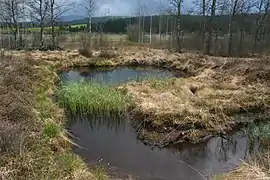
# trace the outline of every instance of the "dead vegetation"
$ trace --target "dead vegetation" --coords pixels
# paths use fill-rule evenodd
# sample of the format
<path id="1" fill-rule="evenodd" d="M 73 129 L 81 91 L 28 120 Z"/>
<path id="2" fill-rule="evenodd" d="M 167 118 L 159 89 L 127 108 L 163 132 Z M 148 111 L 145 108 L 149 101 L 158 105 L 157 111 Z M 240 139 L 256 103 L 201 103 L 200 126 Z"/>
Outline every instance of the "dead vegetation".
<path id="1" fill-rule="evenodd" d="M 269 180 L 269 176 L 267 176 L 267 174 L 262 171 L 261 167 L 260 167 L 256 165 L 243 164 L 242 167 L 241 167 L 238 169 L 229 173 L 221 175 L 219 175 L 213 178 L 215 180 L 251 180 Z"/>
<path id="2" fill-rule="evenodd" d="M 97 179 L 95 175 L 89 171 L 82 161 L 75 155 L 70 152 L 70 144 L 65 134 L 65 130 L 60 126 L 63 122 L 63 113 L 52 101 L 49 97 L 49 95 L 53 88 L 55 75 L 52 71 L 48 70 L 49 65 L 44 66 L 43 62 L 26 55 L 23 57 L 6 56 L 3 52 L 1 55 L 0 70 L 0 152 L 0 179 L 29 179 Z"/>
<path id="3" fill-rule="evenodd" d="M 12 51 L 12 57 L 1 62 L 0 90 L 0 112 L 1 116 L 0 136 L 5 137 L 0 140 L 1 151 L 5 157 L 0 169 L 0 176 L 15 179 L 26 169 L 30 172 L 36 168 L 41 172 L 49 172 L 51 179 L 71 178 L 85 176 L 86 169 L 74 162 L 78 162 L 76 158 L 66 154 L 67 142 L 63 140 L 64 135 L 63 130 L 59 130 L 54 124 L 61 124 L 63 120 L 62 113 L 48 98 L 48 94 L 54 93 L 53 80 L 57 78 L 56 71 L 75 66 L 108 66 L 131 65 L 140 66 L 144 65 L 157 66 L 175 70 L 181 74 L 184 74 L 186 78 L 173 78 L 167 81 L 153 80 L 131 83 L 119 88 L 135 97 L 136 101 L 136 107 L 132 113 L 136 118 L 140 137 L 146 139 L 151 143 L 162 146 L 171 143 L 178 143 L 183 141 L 196 142 L 202 141 L 214 134 L 224 134 L 239 124 L 260 119 L 269 119 L 270 91 L 269 87 L 270 79 L 270 62 L 265 58 L 227 58 L 204 56 L 197 54 L 181 54 L 173 53 L 163 50 L 149 49 L 145 47 L 131 47 L 110 50 L 113 56 L 100 56 L 101 51 L 93 51 L 92 58 L 83 57 L 78 51 L 61 51 L 45 52 L 35 51 L 27 53 Z M 46 134 L 48 139 L 36 147 L 28 146 L 32 140 L 38 140 Z M 71 162 L 72 171 L 68 171 L 59 162 Z M 38 177 L 45 178 L 45 174 L 34 174 L 28 173 L 27 178 Z M 14 157 L 7 154 L 12 151 L 16 152 Z M 44 158 L 37 164 L 39 155 Z M 16 145 L 10 144 L 13 138 Z M 11 159 L 18 163 L 10 164 Z M 39 165 L 43 163 L 44 169 Z M 17 143 L 21 144 L 18 149 Z M 61 172 L 56 170 L 62 168 Z M 29 56 L 32 58 L 22 58 Z M 7 130 L 12 133 L 7 134 Z M 42 144 L 46 148 L 41 148 Z M 40 147 L 42 151 L 37 151 Z"/>

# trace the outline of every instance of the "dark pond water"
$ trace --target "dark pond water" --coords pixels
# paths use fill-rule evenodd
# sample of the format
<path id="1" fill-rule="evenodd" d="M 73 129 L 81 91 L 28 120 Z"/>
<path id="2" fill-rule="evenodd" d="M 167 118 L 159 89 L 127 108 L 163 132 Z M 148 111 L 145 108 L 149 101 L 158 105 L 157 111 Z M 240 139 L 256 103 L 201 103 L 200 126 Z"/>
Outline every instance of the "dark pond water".
<path id="1" fill-rule="evenodd" d="M 180 147 L 176 148 L 152 148 L 146 145 L 137 139 L 135 130 L 130 125 L 128 119 L 113 119 L 105 117 L 82 117 L 78 116 L 70 119 L 68 126 L 68 130 L 76 137 L 73 141 L 81 147 L 73 147 L 74 152 L 81 156 L 88 164 L 97 163 L 106 166 L 113 175 L 126 179 L 130 178 L 146 180 L 189 180 L 206 179 L 216 174 L 229 171 L 235 168 L 247 155 L 248 144 L 246 134 L 239 132 L 231 135 L 230 141 L 223 139 L 219 137 L 213 138 L 206 143 L 195 145 L 190 145 L 184 144 Z M 100 82 L 118 84 L 136 78 L 143 76 L 154 76 L 169 77 L 175 75 L 169 71 L 150 69 L 140 69 L 118 68 L 113 70 L 94 71 L 90 69 L 76 70 L 62 73 L 61 75 L 63 82 L 87 78 L 94 79 Z"/>
<path id="2" fill-rule="evenodd" d="M 101 83 L 117 85 L 131 81 L 136 81 L 147 78 L 158 78 L 177 77 L 178 75 L 179 74 L 173 72 L 162 69 L 155 69 L 150 67 L 140 68 L 123 68 L 120 67 L 111 69 L 102 68 L 98 68 L 94 69 L 84 68 L 79 69 L 61 73 L 60 77 L 63 83 L 70 81 L 76 81 L 84 79 L 85 80 L 93 80 Z"/>

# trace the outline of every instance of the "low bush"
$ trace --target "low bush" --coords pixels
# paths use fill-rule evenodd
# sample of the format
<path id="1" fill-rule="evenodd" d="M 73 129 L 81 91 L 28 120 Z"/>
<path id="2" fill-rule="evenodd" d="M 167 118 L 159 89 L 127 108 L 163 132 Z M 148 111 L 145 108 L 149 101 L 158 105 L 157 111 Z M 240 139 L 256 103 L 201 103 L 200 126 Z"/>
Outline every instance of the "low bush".
<path id="1" fill-rule="evenodd" d="M 85 57 L 90 58 L 94 55 L 93 54 L 92 50 L 85 48 L 81 48 L 77 51 L 79 51 L 79 54 Z"/>

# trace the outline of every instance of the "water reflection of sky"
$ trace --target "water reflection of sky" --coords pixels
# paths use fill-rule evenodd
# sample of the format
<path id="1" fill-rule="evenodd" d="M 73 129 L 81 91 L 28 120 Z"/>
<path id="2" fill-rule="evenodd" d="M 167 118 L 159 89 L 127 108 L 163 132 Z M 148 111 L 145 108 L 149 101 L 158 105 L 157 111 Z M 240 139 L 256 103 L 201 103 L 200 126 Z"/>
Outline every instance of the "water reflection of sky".
<path id="1" fill-rule="evenodd" d="M 245 158 L 247 146 L 246 136 L 240 133 L 237 133 L 231 136 L 231 141 L 228 141 L 221 138 L 214 138 L 204 144 L 182 147 L 181 149 L 151 148 L 145 145 L 136 138 L 136 133 L 135 131 L 126 121 L 97 118 L 80 118 L 80 120 L 74 121 L 70 125 L 69 129 L 78 139 L 74 142 L 86 149 L 75 148 L 74 151 L 85 159 L 89 163 L 98 161 L 99 159 L 103 159 L 102 163 L 117 167 L 120 171 L 142 177 L 140 179 L 164 179 L 168 180 L 191 179 L 202 179 L 199 174 L 194 171 L 194 168 L 205 176 L 209 177 L 215 174 L 229 171 L 239 164 L 240 160 Z M 112 125 L 114 121 L 116 125 Z"/>
<path id="2" fill-rule="evenodd" d="M 116 68 L 114 69 L 103 69 L 102 71 L 98 71 L 93 69 L 82 69 L 78 70 L 78 71 L 74 70 L 67 72 L 62 72 L 60 75 L 62 82 L 74 81 L 85 80 L 93 80 L 101 83 L 117 85 L 131 81 L 138 80 L 145 78 L 162 78 L 171 77 L 175 75 L 173 73 L 166 70 L 161 69 L 145 68 L 138 68 L 134 69 L 130 68 Z"/>
<path id="3" fill-rule="evenodd" d="M 74 148 L 74 152 L 83 157 L 87 162 L 91 163 L 103 159 L 101 163 L 108 164 L 109 162 L 109 167 L 116 167 L 119 171 L 139 177 L 144 180 L 192 180 L 203 179 L 199 172 L 208 178 L 214 174 L 230 171 L 240 162 L 240 160 L 245 158 L 247 150 L 247 137 L 239 132 L 231 136 L 231 142 L 220 138 L 214 138 L 204 144 L 188 146 L 184 145 L 181 149 L 169 148 L 151 148 L 137 139 L 136 132 L 129 124 L 126 119 L 116 119 L 100 117 L 83 117 L 75 116 L 69 121 L 68 128 L 70 132 L 76 136 L 74 142 L 84 148 Z M 174 74 L 168 71 L 160 70 L 149 68 L 142 69 L 120 68 L 104 70 L 83 69 L 76 71 L 63 72 L 60 76 L 63 82 L 76 81 L 84 79 L 93 80 L 103 83 L 116 85 L 130 81 L 130 79 L 136 80 L 145 77 L 172 77 Z"/>

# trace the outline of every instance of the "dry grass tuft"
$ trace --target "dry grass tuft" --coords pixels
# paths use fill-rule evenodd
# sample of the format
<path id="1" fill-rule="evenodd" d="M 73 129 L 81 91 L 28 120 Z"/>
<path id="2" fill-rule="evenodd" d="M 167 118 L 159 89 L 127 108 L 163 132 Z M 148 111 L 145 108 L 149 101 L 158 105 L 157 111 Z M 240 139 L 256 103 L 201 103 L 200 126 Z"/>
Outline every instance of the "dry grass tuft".
<path id="1" fill-rule="evenodd" d="M 1 121 L 0 126 L 0 153 L 7 153 L 16 154 L 22 152 L 24 147 L 25 147 L 25 138 L 26 138 L 24 130 L 17 124 L 13 124 L 7 121 Z"/>
<path id="2" fill-rule="evenodd" d="M 266 175 L 266 173 L 264 173 L 260 167 L 255 165 L 243 164 L 242 167 L 241 167 L 238 169 L 229 173 L 223 175 L 219 175 L 213 178 L 215 180 L 269 180 L 269 176 Z"/>

